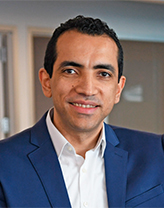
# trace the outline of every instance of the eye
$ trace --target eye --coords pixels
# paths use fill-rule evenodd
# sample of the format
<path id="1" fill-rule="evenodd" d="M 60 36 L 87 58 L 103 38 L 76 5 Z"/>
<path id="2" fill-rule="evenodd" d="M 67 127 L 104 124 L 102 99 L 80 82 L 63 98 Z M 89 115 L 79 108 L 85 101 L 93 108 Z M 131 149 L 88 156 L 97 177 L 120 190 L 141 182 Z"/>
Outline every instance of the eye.
<path id="1" fill-rule="evenodd" d="M 76 73 L 74 69 L 66 69 L 62 72 L 64 72 L 68 74 L 72 74 Z"/>
<path id="2" fill-rule="evenodd" d="M 105 77 L 111 77 L 111 74 L 106 72 L 102 72 L 101 71 L 100 76 Z"/>

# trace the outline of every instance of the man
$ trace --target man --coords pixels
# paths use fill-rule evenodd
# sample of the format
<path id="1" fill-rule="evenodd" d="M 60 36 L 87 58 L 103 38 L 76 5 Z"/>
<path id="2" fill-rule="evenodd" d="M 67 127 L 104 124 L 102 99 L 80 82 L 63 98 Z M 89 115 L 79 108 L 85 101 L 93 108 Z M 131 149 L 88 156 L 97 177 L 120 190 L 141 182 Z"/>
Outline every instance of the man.
<path id="1" fill-rule="evenodd" d="M 110 113 L 114 105 L 119 102 L 121 93 L 125 84 L 125 78 L 122 74 L 123 66 L 123 51 L 115 32 L 99 19 L 86 18 L 82 16 L 69 20 L 56 29 L 47 47 L 44 68 L 40 69 L 39 76 L 44 95 L 53 99 L 54 107 L 48 111 L 36 125 L 0 143 L 0 207 L 71 207 L 75 208 L 84 207 L 98 208 L 115 207 L 164 207 L 164 156 L 162 143 L 164 139 L 163 136 L 135 131 L 122 128 L 114 127 L 108 125 L 103 122 L 105 117 Z"/>

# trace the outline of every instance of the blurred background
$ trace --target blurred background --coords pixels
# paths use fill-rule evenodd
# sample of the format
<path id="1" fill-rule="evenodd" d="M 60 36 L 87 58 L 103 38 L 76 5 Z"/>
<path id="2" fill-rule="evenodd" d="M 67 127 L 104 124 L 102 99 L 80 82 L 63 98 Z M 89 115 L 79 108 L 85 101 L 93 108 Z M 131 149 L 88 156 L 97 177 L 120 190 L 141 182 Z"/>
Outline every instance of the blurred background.
<path id="1" fill-rule="evenodd" d="M 36 0 L 29 1 L 25 0 L 13 0 L 9 1 L 0 1 L 0 139 L 7 137 L 33 125 L 52 105 L 52 100 L 44 97 L 38 80 L 38 71 L 43 65 L 44 54 L 46 45 L 54 29 L 61 23 L 80 14 L 87 16 L 97 17 L 108 23 L 109 27 L 113 28 L 116 32 L 123 46 L 125 59 L 124 68 L 124 74 L 127 78 L 127 82 L 120 103 L 115 106 L 111 114 L 106 118 L 106 122 L 115 125 L 146 131 L 157 133 L 164 133 L 164 1 L 145 1 L 122 1 L 113 0 L 115 1 L 90 0 L 82 1 L 78 0 L 74 1 Z"/>

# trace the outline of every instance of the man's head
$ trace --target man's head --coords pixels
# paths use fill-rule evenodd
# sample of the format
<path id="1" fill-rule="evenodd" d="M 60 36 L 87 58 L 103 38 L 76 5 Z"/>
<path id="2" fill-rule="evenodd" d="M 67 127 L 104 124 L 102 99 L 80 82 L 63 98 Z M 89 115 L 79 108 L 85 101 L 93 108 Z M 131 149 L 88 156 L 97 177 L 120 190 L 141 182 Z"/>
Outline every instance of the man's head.
<path id="1" fill-rule="evenodd" d="M 54 123 L 61 133 L 67 137 L 71 135 L 84 134 L 92 135 L 93 132 L 99 132 L 102 127 L 104 118 L 110 113 L 114 105 L 119 102 L 122 90 L 125 84 L 125 77 L 121 76 L 122 72 L 122 66 L 120 74 L 119 69 L 120 63 L 118 56 L 118 48 L 119 42 L 113 30 L 109 30 L 107 26 L 99 20 L 94 20 L 91 18 L 85 18 L 80 16 L 72 20 L 70 20 L 55 31 L 53 37 L 50 41 L 46 54 L 45 68 L 40 69 L 39 76 L 42 86 L 43 92 L 46 97 L 52 97 L 54 106 Z"/>
<path id="2" fill-rule="evenodd" d="M 51 79 L 53 71 L 53 66 L 56 60 L 58 53 L 56 45 L 59 37 L 61 35 L 66 31 L 75 30 L 83 34 L 87 34 L 93 36 L 98 35 L 96 36 L 106 35 L 113 39 L 116 44 L 118 48 L 118 58 L 117 56 L 118 62 L 118 71 L 119 69 L 118 78 L 118 82 L 123 72 L 123 50 L 118 38 L 116 34 L 113 29 L 110 29 L 107 24 L 103 22 L 99 19 L 94 19 L 90 17 L 89 17 L 78 16 L 73 19 L 71 19 L 60 25 L 54 32 L 47 46 L 46 55 L 45 53 L 44 67 L 48 73 Z"/>

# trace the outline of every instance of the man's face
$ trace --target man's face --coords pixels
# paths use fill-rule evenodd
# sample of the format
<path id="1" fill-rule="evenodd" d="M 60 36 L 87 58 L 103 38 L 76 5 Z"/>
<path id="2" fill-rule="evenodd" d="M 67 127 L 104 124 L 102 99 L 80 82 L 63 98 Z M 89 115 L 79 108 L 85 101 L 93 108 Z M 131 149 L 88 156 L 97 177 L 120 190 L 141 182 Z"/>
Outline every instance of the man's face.
<path id="1" fill-rule="evenodd" d="M 120 95 L 125 83 L 125 78 L 122 76 L 118 84 L 118 63 L 117 59 L 118 55 L 118 48 L 114 41 L 106 35 L 100 36 L 93 36 L 77 32 L 72 30 L 66 32 L 60 36 L 57 42 L 57 58 L 54 64 L 52 78 L 47 80 L 47 86 L 46 91 L 43 86 L 44 94 L 48 97 L 52 96 L 54 105 L 54 123 L 59 130 L 65 129 L 68 133 L 72 131 L 77 132 L 91 132 L 97 128 L 101 128 L 105 117 L 110 113 L 115 103 L 119 102 Z M 42 73 L 46 75 L 46 72 Z"/>

